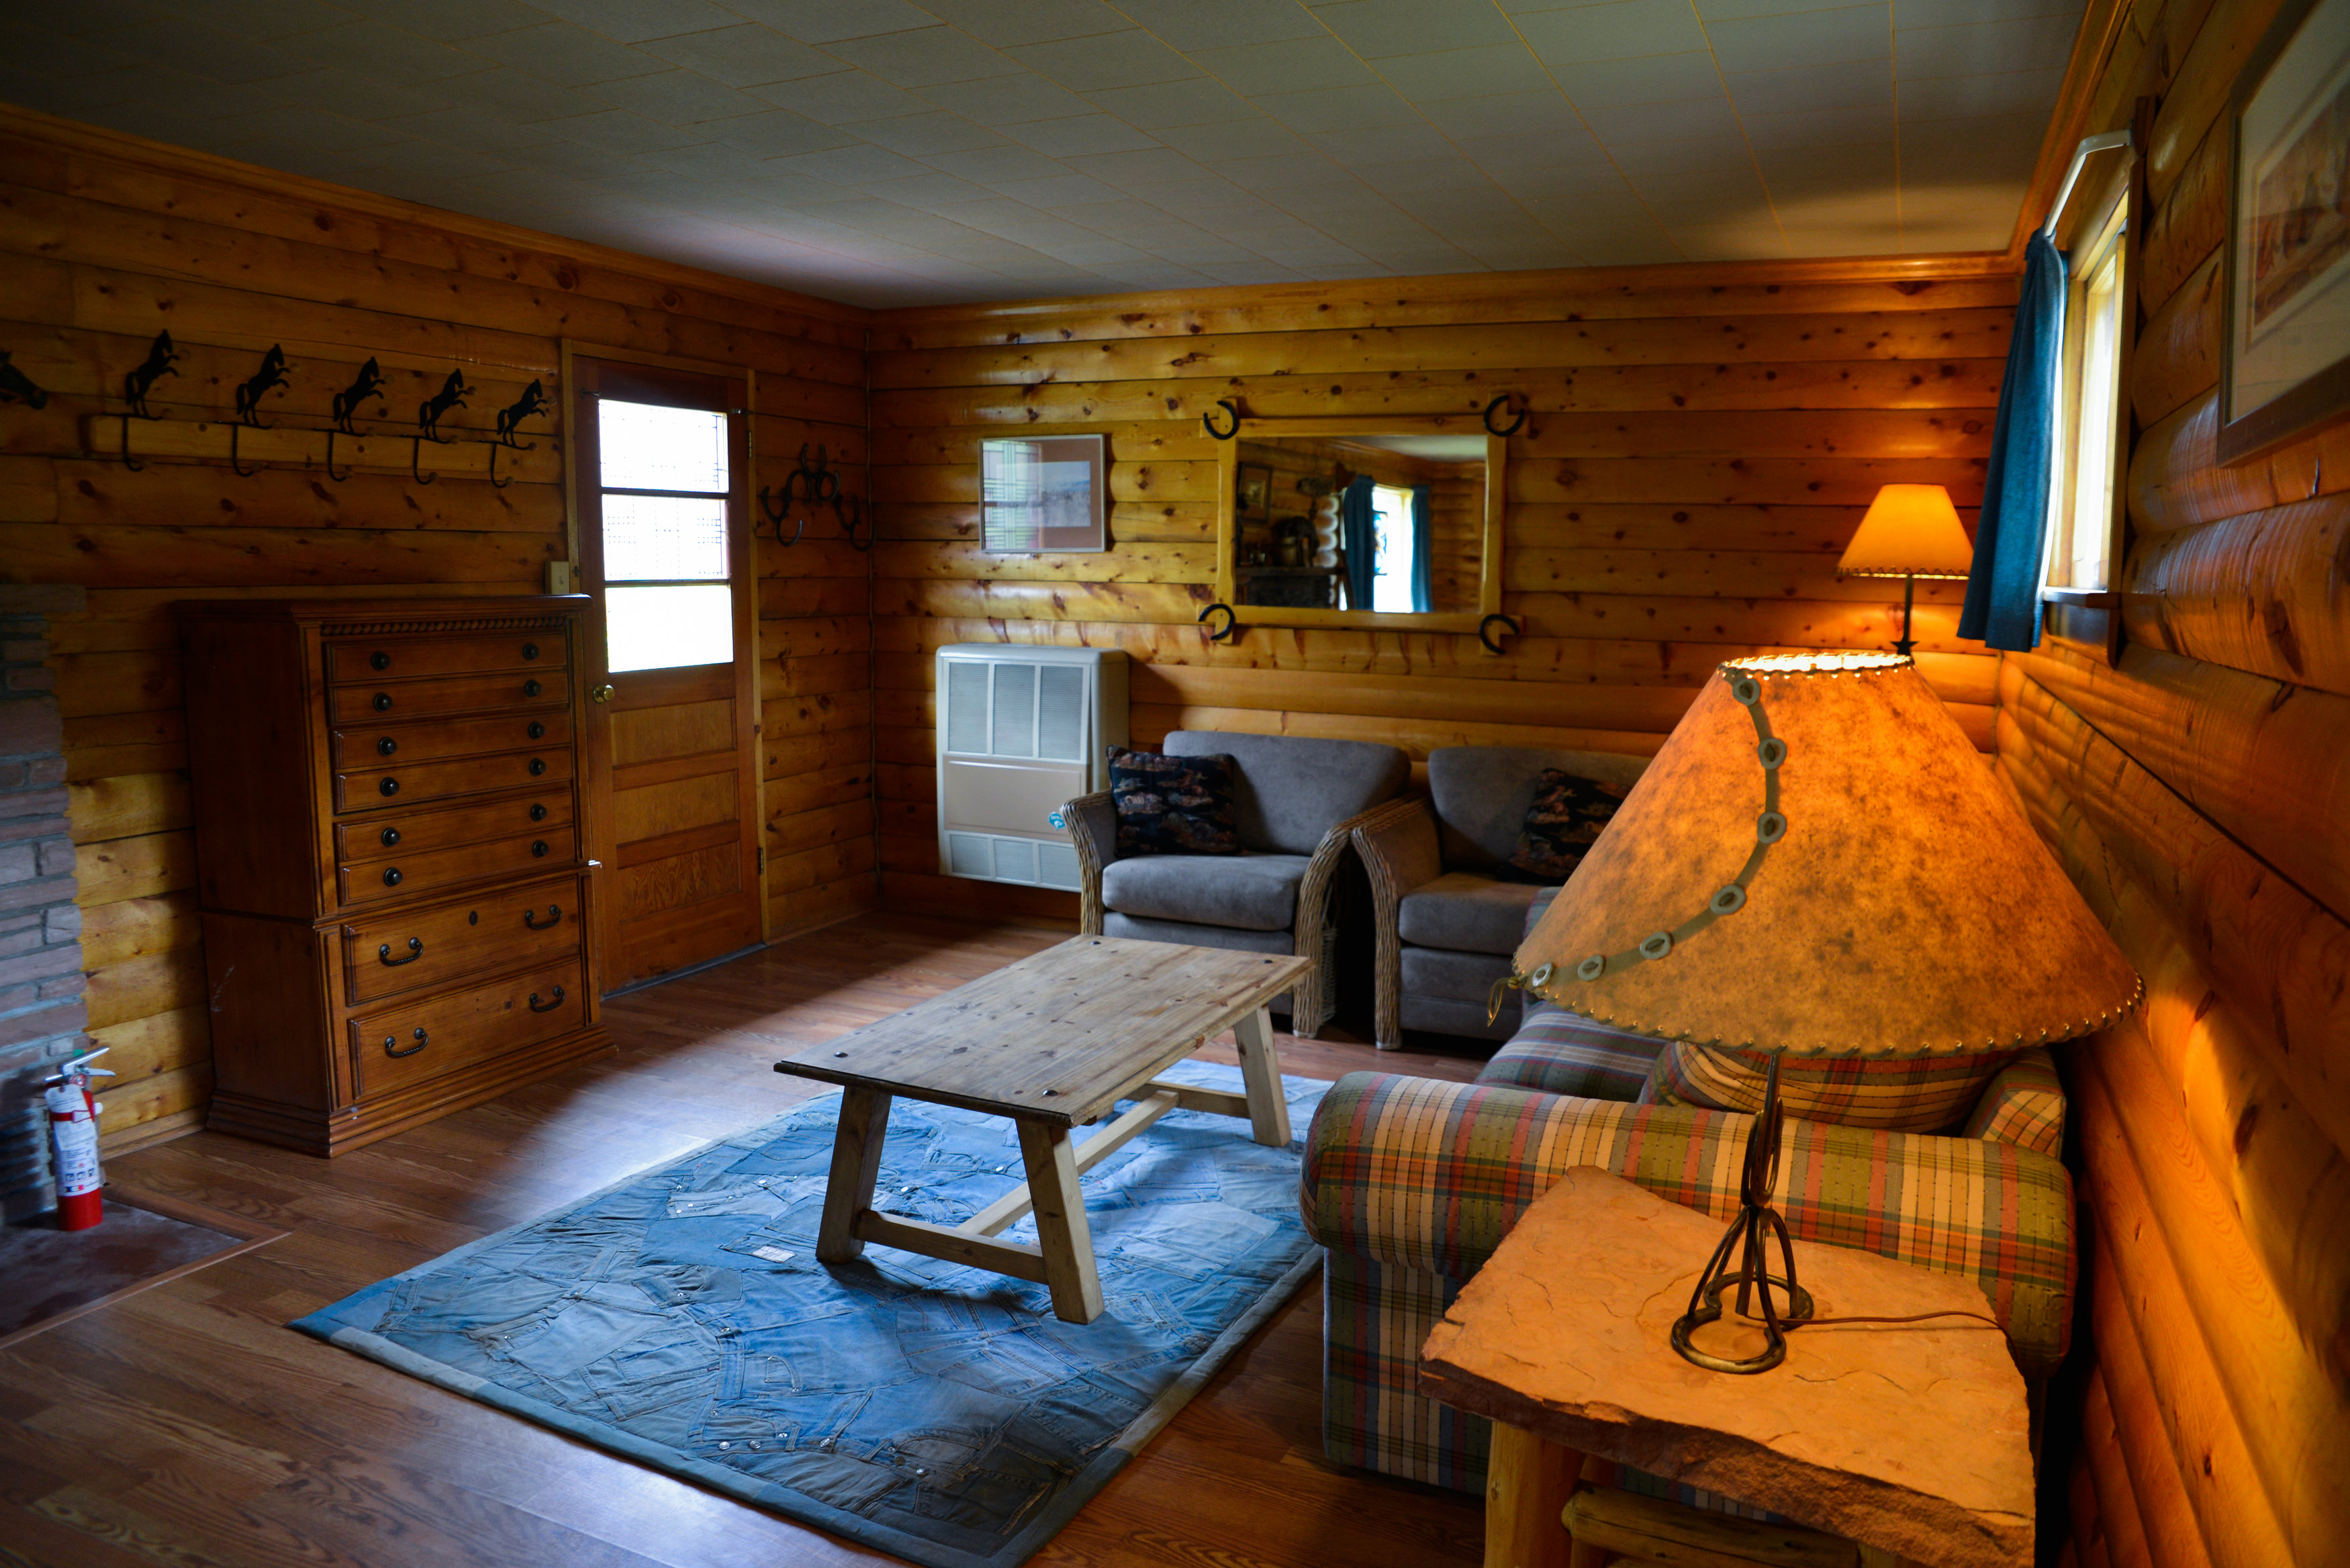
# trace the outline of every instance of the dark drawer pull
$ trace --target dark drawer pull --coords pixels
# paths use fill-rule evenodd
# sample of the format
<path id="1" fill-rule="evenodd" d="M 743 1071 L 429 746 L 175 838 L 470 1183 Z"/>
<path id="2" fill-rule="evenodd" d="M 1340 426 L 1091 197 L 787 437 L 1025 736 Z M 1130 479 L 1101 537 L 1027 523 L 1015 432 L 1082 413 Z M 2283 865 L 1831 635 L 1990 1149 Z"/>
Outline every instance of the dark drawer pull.
<path id="1" fill-rule="evenodd" d="M 541 684 L 535 679 L 525 680 L 524 687 L 525 696 L 534 698 L 541 694 L 542 689 Z"/>
<path id="2" fill-rule="evenodd" d="M 545 820 L 548 814 L 547 808 L 542 804 L 535 804 L 530 807 L 529 814 L 530 819 L 535 822 Z"/>
<path id="3" fill-rule="evenodd" d="M 377 712 L 389 711 L 393 705 L 393 698 L 388 692 L 377 692 L 372 699 L 372 706 Z"/>
<path id="4" fill-rule="evenodd" d="M 379 954 L 380 961 L 386 967 L 397 967 L 416 961 L 421 955 L 423 945 L 420 938 L 412 937 L 408 940 L 409 956 L 396 960 L 390 956 L 391 949 L 389 943 L 380 944 Z"/>
<path id="5" fill-rule="evenodd" d="M 540 649 L 536 644 L 526 642 L 522 649 L 522 654 L 525 660 L 534 660 L 539 657 Z"/>
<path id="6" fill-rule="evenodd" d="M 394 738 L 387 736 L 378 739 L 377 749 L 380 755 L 389 756 L 396 753 L 398 742 Z"/>
<path id="7" fill-rule="evenodd" d="M 429 1038 L 426 1029 L 420 1026 L 413 1030 L 412 1037 L 417 1044 L 403 1049 L 394 1049 L 395 1036 L 388 1035 L 383 1039 L 383 1049 L 388 1056 L 400 1057 L 412 1055 L 424 1049 Z"/>
<path id="8" fill-rule="evenodd" d="M 529 763 L 528 771 L 531 775 L 537 776 L 545 774 L 546 765 L 543 758 L 532 758 Z"/>
<path id="9" fill-rule="evenodd" d="M 533 721 L 526 726 L 526 733 L 529 739 L 536 740 L 543 738 L 546 733 L 546 728 L 542 722 Z"/>
<path id="10" fill-rule="evenodd" d="M 548 853 L 548 845 L 544 841 L 534 841 L 531 846 L 531 852 L 534 857 L 543 857 Z"/>
<path id="11" fill-rule="evenodd" d="M 400 786 L 396 778 L 385 777 L 380 782 L 379 786 L 380 794 L 385 796 L 390 796 L 397 794 Z"/>
<path id="12" fill-rule="evenodd" d="M 543 924 L 536 920 L 534 910 L 525 909 L 524 919 L 525 926 L 533 930 L 549 929 L 561 922 L 562 913 L 558 907 L 551 904 L 548 908 L 549 919 Z"/>
<path id="13" fill-rule="evenodd" d="M 387 886 L 398 886 L 404 878 L 399 868 L 391 867 L 385 870 L 382 875 L 382 881 Z"/>
<path id="14" fill-rule="evenodd" d="M 566 992 L 560 984 L 553 988 L 553 1000 L 542 1005 L 537 992 L 534 992 L 529 995 L 528 1005 L 531 1011 L 538 1012 L 551 1012 L 560 1007 L 564 1001 Z"/>
<path id="15" fill-rule="evenodd" d="M 378 651 L 370 655 L 369 663 L 372 670 L 380 672 L 389 670 L 391 660 L 389 652 Z"/>
<path id="16" fill-rule="evenodd" d="M 380 836 L 381 845 L 385 846 L 394 846 L 400 841 L 400 831 L 394 827 L 385 827 Z"/>

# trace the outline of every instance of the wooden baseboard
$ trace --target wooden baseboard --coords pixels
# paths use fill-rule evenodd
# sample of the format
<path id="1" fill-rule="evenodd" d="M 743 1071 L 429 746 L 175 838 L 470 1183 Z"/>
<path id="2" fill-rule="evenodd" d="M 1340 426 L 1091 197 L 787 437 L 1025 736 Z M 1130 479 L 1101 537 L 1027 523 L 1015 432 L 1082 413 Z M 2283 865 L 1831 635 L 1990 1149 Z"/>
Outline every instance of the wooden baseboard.
<path id="1" fill-rule="evenodd" d="M 102 1160 L 169 1141 L 197 1130 L 203 1125 L 205 1112 L 203 1106 L 192 1106 L 100 1135 L 100 1156 Z"/>

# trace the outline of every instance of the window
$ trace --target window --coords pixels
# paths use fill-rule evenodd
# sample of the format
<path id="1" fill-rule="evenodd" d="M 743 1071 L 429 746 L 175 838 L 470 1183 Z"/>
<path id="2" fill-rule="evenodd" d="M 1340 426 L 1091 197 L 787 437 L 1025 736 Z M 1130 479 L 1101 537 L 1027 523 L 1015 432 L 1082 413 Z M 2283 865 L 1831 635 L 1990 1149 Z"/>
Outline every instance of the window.
<path id="1" fill-rule="evenodd" d="M 2121 374 L 2126 328 L 2124 268 L 2126 202 L 2116 200 L 2106 218 L 2089 228 L 2070 253 L 2063 354 L 2059 362 L 2059 436 L 2054 454 L 2043 582 L 2051 587 L 2095 592 L 2107 588 L 2114 545 L 2115 493 L 2125 427 Z"/>
<path id="2" fill-rule="evenodd" d="M 733 653 L 727 510 L 731 482 L 728 419 L 723 410 L 671 407 L 605 397 L 597 402 L 598 475 L 609 672 L 732 662 Z"/>
<path id="3" fill-rule="evenodd" d="M 1406 490 L 1378 484 L 1372 493 L 1376 546 L 1372 609 L 1382 612 L 1412 613 L 1413 538 L 1411 494 Z"/>

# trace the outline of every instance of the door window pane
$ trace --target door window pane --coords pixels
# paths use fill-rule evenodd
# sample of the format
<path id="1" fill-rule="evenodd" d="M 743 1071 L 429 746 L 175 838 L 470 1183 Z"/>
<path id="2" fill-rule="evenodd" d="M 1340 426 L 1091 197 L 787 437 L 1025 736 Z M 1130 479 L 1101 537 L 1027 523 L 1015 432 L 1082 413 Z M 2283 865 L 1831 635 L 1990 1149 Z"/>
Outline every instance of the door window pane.
<path id="1" fill-rule="evenodd" d="M 725 500 L 722 497 L 659 497 L 608 493 L 602 498 L 606 581 L 671 581 L 725 578 L 728 575 Z"/>
<path id="2" fill-rule="evenodd" d="M 689 410 L 603 399 L 598 402 L 598 438 L 600 452 L 600 484 L 606 488 L 641 489 L 722 493 L 728 489 L 727 419 L 722 410 Z"/>
<path id="3" fill-rule="evenodd" d="M 612 672 L 732 662 L 732 588 L 721 583 L 706 585 L 607 587 L 605 597 L 608 640 L 608 670 Z"/>

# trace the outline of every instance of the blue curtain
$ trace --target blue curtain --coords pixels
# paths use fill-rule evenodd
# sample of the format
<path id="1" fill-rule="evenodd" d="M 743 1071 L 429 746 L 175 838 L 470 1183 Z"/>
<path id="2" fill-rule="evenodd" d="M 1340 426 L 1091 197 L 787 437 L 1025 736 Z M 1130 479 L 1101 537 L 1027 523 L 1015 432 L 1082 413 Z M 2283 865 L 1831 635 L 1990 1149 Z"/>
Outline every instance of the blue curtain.
<path id="1" fill-rule="evenodd" d="M 1367 475 L 1357 475 L 1342 494 L 1340 507 L 1340 545 L 1345 553 L 1350 608 L 1369 609 L 1374 602 L 1374 580 L 1376 556 L 1373 498 L 1374 481 Z"/>
<path id="2" fill-rule="evenodd" d="M 2056 375 L 2062 343 L 2066 271 L 2064 259 L 2043 233 L 2028 243 L 2026 267 L 1997 410 L 1972 562 L 1958 635 L 2002 649 L 2031 650 L 2040 639 L 2040 586 L 2059 404 Z"/>
<path id="3" fill-rule="evenodd" d="M 1415 613 L 1428 613 L 1432 607 L 1431 562 L 1432 536 L 1429 485 L 1421 484 L 1411 489 L 1413 553 L 1412 556 L 1411 607 Z"/>

